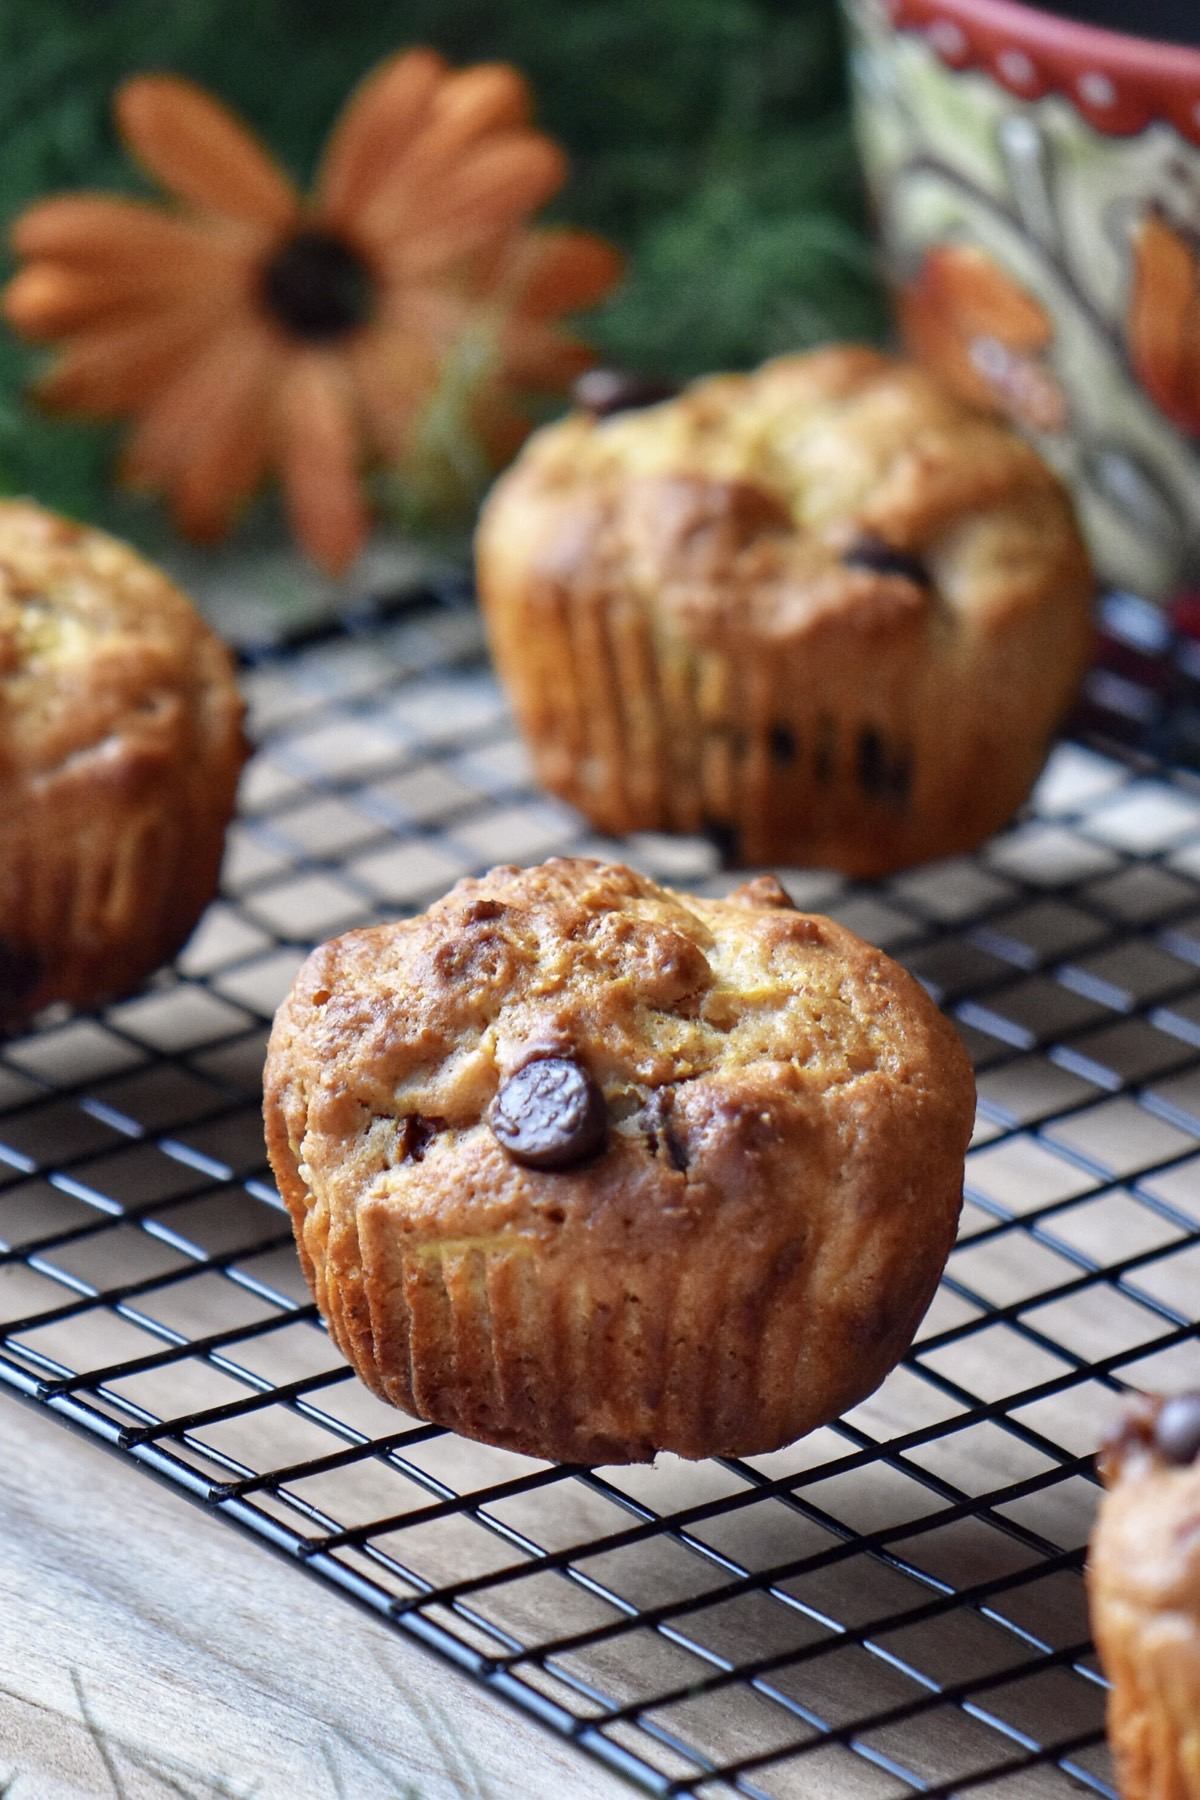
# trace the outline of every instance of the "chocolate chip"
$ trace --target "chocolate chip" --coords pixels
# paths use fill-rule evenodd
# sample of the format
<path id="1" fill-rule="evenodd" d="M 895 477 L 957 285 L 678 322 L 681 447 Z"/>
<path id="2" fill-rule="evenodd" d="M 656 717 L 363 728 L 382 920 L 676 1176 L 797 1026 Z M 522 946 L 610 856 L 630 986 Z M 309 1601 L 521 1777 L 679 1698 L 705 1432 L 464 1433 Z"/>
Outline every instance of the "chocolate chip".
<path id="1" fill-rule="evenodd" d="M 815 752 L 814 772 L 818 782 L 824 784 L 829 782 L 834 774 L 836 739 L 835 727 L 832 719 L 827 715 L 823 715 L 818 722 L 818 734 Z"/>
<path id="2" fill-rule="evenodd" d="M 1159 1412 L 1154 1428 L 1154 1444 L 1160 1456 L 1169 1463 L 1178 1466 L 1190 1466 L 1200 1455 L 1200 1391 L 1176 1395 L 1167 1399 Z"/>
<path id="3" fill-rule="evenodd" d="M 1121 1413 L 1115 1425 L 1103 1438 L 1097 1457 L 1097 1468 L 1106 1486 L 1113 1487 L 1120 1478 L 1128 1457 L 1146 1452 L 1153 1443 L 1155 1422 L 1161 1403 L 1150 1395 L 1131 1394 L 1127 1396 Z"/>
<path id="4" fill-rule="evenodd" d="M 901 549 L 872 534 L 863 533 L 842 552 L 841 561 L 848 567 L 866 569 L 882 575 L 900 576 L 922 586 L 931 586 L 931 577 L 923 561 L 917 556 Z"/>
<path id="5" fill-rule="evenodd" d="M 763 873 L 743 883 L 727 896 L 731 902 L 752 907 L 794 911 L 796 906 L 794 901 L 777 877 L 769 873 Z"/>
<path id="6" fill-rule="evenodd" d="M 444 1118 L 428 1117 L 418 1114 L 410 1114 L 400 1120 L 397 1141 L 397 1149 L 401 1160 L 422 1161 L 429 1145 L 446 1124 Z"/>
<path id="7" fill-rule="evenodd" d="M 776 723 L 770 728 L 769 739 L 770 754 L 775 761 L 787 763 L 794 760 L 797 752 L 797 744 L 794 732 L 787 725 Z"/>
<path id="8" fill-rule="evenodd" d="M 598 417 L 607 417 L 623 411 L 641 409 L 673 398 L 679 391 L 675 385 L 646 376 L 613 368 L 599 367 L 585 371 L 572 386 L 572 399 L 576 405 Z"/>
<path id="9" fill-rule="evenodd" d="M 889 784 L 886 750 L 882 737 L 874 727 L 864 726 L 859 735 L 857 753 L 857 773 L 859 783 L 865 793 L 873 797 L 885 792 Z"/>
<path id="10" fill-rule="evenodd" d="M 706 817 L 702 823 L 702 833 L 716 849 L 721 866 L 729 866 L 735 863 L 738 857 L 739 841 L 737 828 L 729 822 Z"/>
<path id="11" fill-rule="evenodd" d="M 0 1015 L 24 1001 L 39 986 L 44 970 L 43 961 L 37 953 L 0 938 Z"/>
<path id="12" fill-rule="evenodd" d="M 591 1075 L 572 1058 L 554 1056 L 528 1062 L 502 1085 L 493 1103 L 489 1120 L 495 1138 L 515 1161 L 540 1170 L 559 1170 L 586 1160 L 603 1148 L 607 1132 L 607 1114 L 603 1095 Z"/>
<path id="13" fill-rule="evenodd" d="M 493 898 L 482 897 L 472 902 L 464 910 L 462 917 L 465 924 L 471 924 L 491 921 L 503 915 L 506 910 L 505 904 Z"/>
<path id="14" fill-rule="evenodd" d="M 911 791 L 912 773 L 912 757 L 908 749 L 894 745 L 873 726 L 864 726 L 859 733 L 856 755 L 856 775 L 863 792 L 873 798 L 885 800 L 895 806 L 903 806 Z"/>
<path id="15" fill-rule="evenodd" d="M 652 1090 L 647 1099 L 643 1113 L 647 1141 L 652 1154 L 664 1154 L 671 1168 L 678 1172 L 685 1172 L 690 1164 L 686 1145 L 673 1123 L 674 1091 L 670 1088 Z"/>

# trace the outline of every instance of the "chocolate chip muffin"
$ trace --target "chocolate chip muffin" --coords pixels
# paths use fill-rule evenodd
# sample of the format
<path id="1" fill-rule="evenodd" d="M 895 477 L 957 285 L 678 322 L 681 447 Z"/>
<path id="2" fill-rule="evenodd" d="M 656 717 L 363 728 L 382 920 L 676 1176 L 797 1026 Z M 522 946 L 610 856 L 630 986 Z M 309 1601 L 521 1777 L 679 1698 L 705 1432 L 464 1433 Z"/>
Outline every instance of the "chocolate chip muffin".
<path id="1" fill-rule="evenodd" d="M 534 1456 L 586 1462 L 641 1461 L 666 1448 L 687 1457 L 767 1451 L 815 1428 L 871 1391 L 905 1351 L 928 1304 L 955 1234 L 973 1106 L 973 1079 L 956 1033 L 905 971 L 834 922 L 795 911 L 775 879 L 763 876 L 722 901 L 675 893 L 621 865 L 558 859 L 462 882 L 421 917 L 345 935 L 312 953 L 275 1021 L 264 1080 L 267 1145 L 312 1290 L 339 1346 L 371 1389 L 414 1415 Z"/>
<path id="2" fill-rule="evenodd" d="M 1124 1800 L 1200 1800 L 1200 1391 L 1168 1398 L 1139 1398 L 1130 1407 L 1122 1427 L 1102 1454 L 1101 1468 L 1107 1487 L 1091 1542 L 1088 1577 L 1093 1633 L 1110 1683 L 1108 1727 Z"/>
<path id="3" fill-rule="evenodd" d="M 542 782 L 610 834 L 645 829 L 712 833 L 731 863 L 819 864 L 866 876 L 974 846 L 1006 821 L 1029 791 L 1086 663 L 1089 645 L 1089 562 L 1064 489 L 1034 451 L 998 422 L 974 413 L 916 368 L 865 348 L 841 347 L 770 362 L 755 374 L 702 379 L 673 400 L 648 405 L 646 390 L 596 385 L 592 405 L 537 433 L 488 498 L 477 538 L 478 581 L 495 658 Z"/>
<path id="4" fill-rule="evenodd" d="M 22 500 L 0 502 L 0 1028 L 12 1032 L 52 1000 L 88 1006 L 130 990 L 183 944 L 213 893 L 244 751 L 242 712 L 229 654 L 167 578 L 118 541 Z"/>

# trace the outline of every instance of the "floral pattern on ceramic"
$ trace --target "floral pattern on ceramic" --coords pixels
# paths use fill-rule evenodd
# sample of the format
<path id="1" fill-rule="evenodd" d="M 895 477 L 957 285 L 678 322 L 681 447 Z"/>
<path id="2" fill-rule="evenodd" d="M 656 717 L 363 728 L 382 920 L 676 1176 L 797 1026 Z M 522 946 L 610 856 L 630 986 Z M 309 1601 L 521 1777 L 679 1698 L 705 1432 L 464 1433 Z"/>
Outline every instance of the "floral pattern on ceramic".
<path id="1" fill-rule="evenodd" d="M 1174 229 L 1161 213 L 1151 210 L 1138 223 L 1133 244 L 1134 277 L 1128 324 L 1130 353 L 1141 384 L 1162 412 L 1183 431 L 1200 440 L 1200 258 L 1197 235 Z"/>
<path id="2" fill-rule="evenodd" d="M 847 0 L 860 140 L 900 328 L 911 349 L 974 403 L 1008 415 L 1074 486 L 1101 574 L 1115 583 L 1163 598 L 1200 578 L 1200 52 L 1177 51 L 1178 83 L 1163 74 L 1161 48 L 1062 22 L 1001 0 Z"/>

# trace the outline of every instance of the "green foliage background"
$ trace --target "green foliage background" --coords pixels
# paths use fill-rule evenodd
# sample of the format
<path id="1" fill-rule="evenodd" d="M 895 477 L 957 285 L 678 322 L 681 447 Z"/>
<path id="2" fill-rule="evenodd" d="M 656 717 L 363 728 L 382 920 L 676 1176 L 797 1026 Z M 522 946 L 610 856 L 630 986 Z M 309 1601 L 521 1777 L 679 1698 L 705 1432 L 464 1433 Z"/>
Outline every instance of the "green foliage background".
<path id="1" fill-rule="evenodd" d="M 109 100 L 116 83 L 135 70 L 168 70 L 193 76 L 246 116 L 300 181 L 307 180 L 331 122 L 356 81 L 377 59 L 410 43 L 432 43 L 455 62 L 500 58 L 517 62 L 534 82 L 540 121 L 569 147 L 574 174 L 553 212 L 611 236 L 629 256 L 630 274 L 620 295 L 587 323 L 591 338 L 613 359 L 676 377 L 752 363 L 763 355 L 827 338 L 876 335 L 883 325 L 845 107 L 841 43 L 833 0 L 394 0 L 177 0 L 13 0 L 0 11 L 0 203 L 5 223 L 39 194 L 78 186 L 136 189 L 139 184 L 111 130 Z M 35 356 L 4 334 L 0 336 L 0 481 L 70 511 L 115 522 L 145 540 L 151 522 L 110 494 L 111 433 L 36 417 L 20 398 Z"/>

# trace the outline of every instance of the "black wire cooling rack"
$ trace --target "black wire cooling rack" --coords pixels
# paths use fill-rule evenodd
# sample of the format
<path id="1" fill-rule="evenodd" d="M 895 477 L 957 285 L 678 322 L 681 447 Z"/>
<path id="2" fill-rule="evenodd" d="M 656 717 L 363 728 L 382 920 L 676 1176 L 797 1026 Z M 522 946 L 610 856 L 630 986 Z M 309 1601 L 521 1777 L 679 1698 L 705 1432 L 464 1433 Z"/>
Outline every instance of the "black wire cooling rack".
<path id="1" fill-rule="evenodd" d="M 871 1800 L 880 1795 L 1112 1795 L 1102 1733 L 1104 1690 L 1089 1643 L 1080 1567 L 1096 1496 L 1090 1457 L 1124 1387 L 1200 1385 L 1194 1317 L 1200 1262 L 1200 780 L 1179 765 L 1196 760 L 1200 656 L 1147 606 L 1116 596 L 1104 608 L 1105 647 L 1073 739 L 1056 751 L 1028 813 L 980 853 L 870 886 L 784 871 L 799 903 L 833 913 L 907 962 L 956 1018 L 978 1063 L 980 1102 L 960 1241 L 915 1348 L 877 1394 L 835 1425 L 768 1457 L 631 1469 L 563 1469 L 469 1443 L 381 1406 L 351 1377 L 315 1318 L 264 1163 L 258 1101 L 267 1022 L 309 943 L 354 924 L 422 906 L 459 876 L 492 863 L 599 849 L 574 815 L 533 791 L 465 594 L 370 607 L 332 632 L 248 659 L 245 679 L 259 751 L 247 774 L 222 892 L 173 973 L 96 1016 L 53 1018 L 0 1056 L 0 1380 L 284 1552 L 655 1794 Z M 710 845 L 643 836 L 620 850 L 654 873 L 685 885 L 722 884 Z"/>

